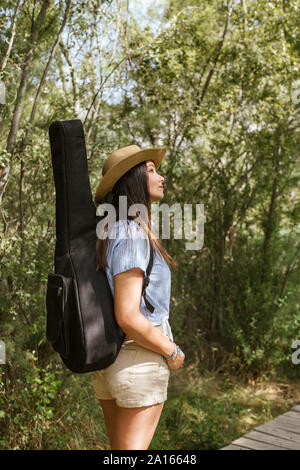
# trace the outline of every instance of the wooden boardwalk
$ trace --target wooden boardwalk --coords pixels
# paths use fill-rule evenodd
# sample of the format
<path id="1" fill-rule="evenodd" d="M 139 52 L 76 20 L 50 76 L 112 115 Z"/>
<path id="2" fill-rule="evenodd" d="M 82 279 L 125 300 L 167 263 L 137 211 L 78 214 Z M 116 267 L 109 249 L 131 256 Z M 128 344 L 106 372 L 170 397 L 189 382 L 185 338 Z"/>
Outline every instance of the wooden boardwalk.
<path id="1" fill-rule="evenodd" d="M 300 450 L 300 404 L 291 408 L 291 410 L 262 425 L 259 426 L 249 433 L 234 441 L 229 445 L 219 450 Z"/>

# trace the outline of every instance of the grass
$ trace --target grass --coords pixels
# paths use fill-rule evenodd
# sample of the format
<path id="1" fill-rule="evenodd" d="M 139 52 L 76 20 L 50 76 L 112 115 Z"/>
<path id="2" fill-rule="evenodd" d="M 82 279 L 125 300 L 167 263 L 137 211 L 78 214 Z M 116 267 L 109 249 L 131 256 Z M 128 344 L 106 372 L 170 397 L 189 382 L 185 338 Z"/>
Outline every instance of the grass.
<path id="1" fill-rule="evenodd" d="M 293 406 L 300 403 L 300 382 L 276 381 L 266 378 L 254 380 L 250 380 L 246 383 L 235 377 L 222 375 L 211 372 L 204 372 L 200 375 L 190 366 L 171 373 L 168 396 L 156 431 L 149 448 L 151 450 L 206 450 L 210 449 L 215 450 L 222 448 L 260 424 L 262 424 L 287 411 Z M 70 449 L 110 449 L 105 429 L 104 420 L 101 408 L 93 394 L 92 388 L 87 381 L 87 376 L 77 378 L 84 386 L 86 397 L 81 413 L 83 420 L 69 431 L 73 436 L 67 446 Z"/>
<path id="2" fill-rule="evenodd" d="M 231 376 L 221 376 L 216 373 L 206 372 L 199 376 L 191 367 L 177 372 L 171 377 L 168 397 L 155 435 L 151 443 L 150 449 L 156 449 L 217 450 L 227 445 L 259 425 L 271 420 L 275 417 L 289 410 L 291 406 L 300 403 L 300 383 L 277 382 L 266 378 L 255 380 L 250 380 L 246 384 Z"/>
<path id="3" fill-rule="evenodd" d="M 168 394 L 158 426 L 149 448 L 151 450 L 217 450 L 225 446 L 258 426 L 289 410 L 293 406 L 300 403 L 300 380 L 273 380 L 267 377 L 261 379 L 245 381 L 225 373 L 203 371 L 199 373 L 196 366 L 188 365 L 183 368 L 171 373 Z M 18 414 L 18 420 L 14 419 L 7 434 L 2 436 L 0 448 L 19 449 L 29 449 L 103 450 L 110 449 L 101 407 L 95 396 L 90 380 L 90 374 L 77 375 L 62 371 L 63 382 L 52 406 L 54 411 L 48 419 L 44 407 L 41 408 L 43 415 L 36 413 L 36 399 L 32 391 L 27 401 L 19 403 L 23 414 Z M 13 412 L 13 408 L 9 408 L 8 412 Z M 16 396 L 21 392 L 15 390 Z"/>

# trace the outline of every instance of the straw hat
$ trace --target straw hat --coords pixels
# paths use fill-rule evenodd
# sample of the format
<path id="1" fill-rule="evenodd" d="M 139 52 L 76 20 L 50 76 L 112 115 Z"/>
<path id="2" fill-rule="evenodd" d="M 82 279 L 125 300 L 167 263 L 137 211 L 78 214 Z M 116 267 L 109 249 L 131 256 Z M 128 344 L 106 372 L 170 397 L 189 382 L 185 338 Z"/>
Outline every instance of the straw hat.
<path id="1" fill-rule="evenodd" d="M 113 187 L 120 177 L 124 175 L 129 170 L 139 163 L 148 160 L 152 160 L 154 163 L 157 171 L 160 165 L 166 151 L 166 147 L 141 149 L 138 145 L 131 145 L 119 149 L 114 152 L 106 159 L 102 168 L 102 174 L 103 176 L 99 184 L 95 194 L 95 202 L 99 203 L 104 200 L 105 197 L 108 192 L 112 191 Z"/>

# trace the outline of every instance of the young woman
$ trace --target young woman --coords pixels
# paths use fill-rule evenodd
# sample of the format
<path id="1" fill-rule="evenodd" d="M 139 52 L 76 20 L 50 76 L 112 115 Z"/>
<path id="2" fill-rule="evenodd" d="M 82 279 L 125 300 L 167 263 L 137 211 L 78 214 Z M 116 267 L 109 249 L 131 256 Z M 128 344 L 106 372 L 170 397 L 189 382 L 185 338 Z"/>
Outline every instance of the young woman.
<path id="1" fill-rule="evenodd" d="M 176 263 L 153 236 L 151 218 L 151 204 L 163 198 L 163 183 L 165 178 L 157 172 L 165 152 L 165 148 L 143 149 L 133 145 L 116 150 L 105 162 L 102 171 L 103 177 L 97 189 L 95 199 L 96 205 L 107 201 L 114 206 L 116 213 L 115 232 L 108 230 L 108 238 L 98 238 L 96 247 L 97 269 L 105 270 L 114 298 L 114 308 L 116 320 L 126 335 L 120 351 L 114 363 L 107 368 L 92 373 L 91 378 L 96 395 L 101 404 L 112 450 L 148 449 L 159 420 L 167 394 L 170 369 L 176 370 L 183 364 L 185 356 L 181 350 L 174 342 L 171 328 L 168 320 L 171 288 L 171 275 L 169 266 L 176 267 Z M 126 212 L 126 219 L 120 217 L 119 196 L 127 196 L 127 209 L 134 204 L 142 204 L 147 210 L 147 218 L 139 225 L 135 220 L 137 213 Z M 148 286 L 146 288 L 146 299 L 141 295 L 143 282 L 150 256 L 150 243 L 153 249 L 153 265 Z M 151 312 L 148 302 L 154 307 Z"/>

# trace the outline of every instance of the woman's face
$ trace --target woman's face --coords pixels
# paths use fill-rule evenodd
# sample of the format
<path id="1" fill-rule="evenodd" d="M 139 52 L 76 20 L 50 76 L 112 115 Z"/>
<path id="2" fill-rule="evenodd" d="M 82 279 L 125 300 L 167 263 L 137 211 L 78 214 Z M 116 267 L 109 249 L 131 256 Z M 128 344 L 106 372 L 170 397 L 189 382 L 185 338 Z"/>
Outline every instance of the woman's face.
<path id="1" fill-rule="evenodd" d="M 146 163 L 147 172 L 148 178 L 148 188 L 150 196 L 150 201 L 151 203 L 158 200 L 161 200 L 164 196 L 163 182 L 165 179 L 164 177 L 160 175 L 156 172 L 156 168 L 154 162 L 150 160 L 149 159 Z"/>

